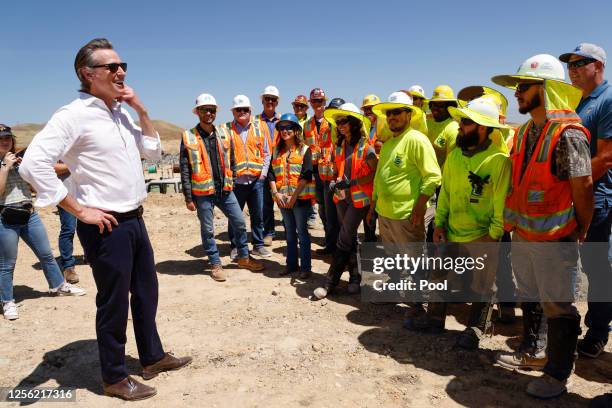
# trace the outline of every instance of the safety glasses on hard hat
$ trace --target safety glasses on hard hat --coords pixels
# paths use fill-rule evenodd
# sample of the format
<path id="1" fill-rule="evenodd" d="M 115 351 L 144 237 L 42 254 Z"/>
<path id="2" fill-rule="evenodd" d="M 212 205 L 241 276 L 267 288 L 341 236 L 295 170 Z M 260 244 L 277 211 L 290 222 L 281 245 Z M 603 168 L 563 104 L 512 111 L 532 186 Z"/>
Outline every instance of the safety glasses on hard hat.
<path id="1" fill-rule="evenodd" d="M 595 62 L 598 60 L 590 58 L 585 58 L 579 60 L 566 62 L 568 63 L 567 64 L 568 69 L 574 69 L 582 67 Z"/>
<path id="2" fill-rule="evenodd" d="M 118 70 L 120 66 L 124 72 L 127 72 L 127 64 L 126 62 L 122 62 L 120 63 L 114 63 L 102 64 L 91 66 L 89 67 L 92 68 L 101 68 L 103 67 L 108 69 L 111 73 L 116 73 Z"/>

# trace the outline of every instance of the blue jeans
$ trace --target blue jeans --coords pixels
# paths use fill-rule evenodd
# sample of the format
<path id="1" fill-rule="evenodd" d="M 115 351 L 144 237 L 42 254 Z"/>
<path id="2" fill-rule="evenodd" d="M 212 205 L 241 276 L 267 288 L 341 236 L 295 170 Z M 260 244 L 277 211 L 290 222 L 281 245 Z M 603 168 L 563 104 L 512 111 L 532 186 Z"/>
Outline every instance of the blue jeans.
<path id="1" fill-rule="evenodd" d="M 271 193 L 270 186 L 268 182 L 264 180 L 263 207 L 263 214 L 264 236 L 269 236 L 274 237 L 275 235 L 274 202 Z"/>
<path id="2" fill-rule="evenodd" d="M 252 242 L 253 248 L 259 248 L 264 246 L 263 211 L 263 202 L 264 180 L 258 180 L 250 184 L 235 184 L 233 191 L 238 202 L 240 211 L 243 211 L 245 204 L 248 206 L 250 216 L 251 226 Z M 228 234 L 232 249 L 238 246 L 234 240 L 232 225 L 228 224 Z"/>
<path id="3" fill-rule="evenodd" d="M 285 230 L 287 245 L 286 263 L 288 272 L 293 272 L 298 270 L 298 239 L 300 248 L 299 252 L 300 263 L 299 270 L 305 272 L 311 271 L 311 241 L 308 229 L 307 221 L 313 206 L 296 206 L 291 209 L 287 209 L 281 208 Z"/>
<path id="4" fill-rule="evenodd" d="M 233 192 L 229 192 L 228 194 L 224 193 L 218 200 L 215 195 L 207 196 L 194 196 L 197 209 L 197 214 L 200 221 L 201 236 L 203 248 L 208 257 L 210 264 L 220 266 L 221 262 L 214 235 L 214 207 L 218 206 L 228 219 L 228 224 L 236 231 L 235 240 L 237 244 L 238 256 L 240 259 L 248 257 L 248 252 L 246 228 L 244 217 L 237 200 Z"/>
<path id="5" fill-rule="evenodd" d="M 37 213 L 33 212 L 28 223 L 24 225 L 9 225 L 0 220 L 0 299 L 2 302 L 13 301 L 13 274 L 17 257 L 19 237 L 21 237 L 33 251 L 41 263 L 45 277 L 51 290 L 60 286 L 65 281 L 57 263 L 51 249 L 45 227 Z"/>
<path id="6" fill-rule="evenodd" d="M 74 267 L 76 263 L 73 253 L 73 243 L 76 227 L 76 217 L 67 211 L 60 207 L 58 208 L 61 226 L 58 243 L 60 252 L 60 265 L 63 270 L 67 268 Z"/>
<path id="7" fill-rule="evenodd" d="M 589 298 L 600 301 L 588 301 L 588 311 L 585 317 L 585 323 L 588 328 L 586 336 L 607 342 L 612 318 L 612 302 L 602 302 L 601 299 L 606 299 L 610 296 L 609 291 L 612 286 L 612 269 L 608 258 L 610 233 L 612 220 L 612 212 L 605 201 L 595 208 L 592 221 L 585 241 L 585 245 L 581 246 L 581 260 L 584 270 L 588 277 L 589 283 Z M 600 243 L 590 245 L 588 243 Z"/>

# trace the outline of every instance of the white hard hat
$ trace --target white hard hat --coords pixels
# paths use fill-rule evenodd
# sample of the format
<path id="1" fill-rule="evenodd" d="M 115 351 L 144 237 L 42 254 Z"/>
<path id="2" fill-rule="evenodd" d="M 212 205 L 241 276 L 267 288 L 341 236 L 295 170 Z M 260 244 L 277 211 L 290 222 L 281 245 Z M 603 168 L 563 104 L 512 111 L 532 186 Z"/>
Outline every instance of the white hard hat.
<path id="1" fill-rule="evenodd" d="M 420 97 L 424 99 L 426 99 L 424 88 L 419 85 L 413 85 L 408 88 L 408 91 L 411 95 Z"/>
<path id="2" fill-rule="evenodd" d="M 355 104 L 351 103 L 345 103 L 341 105 L 340 105 L 338 109 L 341 110 L 352 112 L 360 115 L 361 116 L 362 114 L 360 110 Z"/>
<path id="3" fill-rule="evenodd" d="M 246 107 L 251 108 L 251 106 L 250 101 L 248 97 L 244 95 L 236 95 L 233 99 L 232 105 L 232 109 L 238 108 L 242 108 Z"/>
<path id="4" fill-rule="evenodd" d="M 522 63 L 517 71 L 515 75 L 501 75 L 493 77 L 492 81 L 500 85 L 514 89 L 519 82 L 533 80 L 537 81 L 542 80 L 550 80 L 565 81 L 565 72 L 563 66 L 559 60 L 553 56 L 548 54 L 539 54 L 529 58 Z"/>
<path id="5" fill-rule="evenodd" d="M 262 97 L 267 95 L 272 96 L 279 98 L 280 96 L 278 88 L 272 85 L 267 85 L 269 86 L 266 86 L 261 96 L 263 96 Z"/>
<path id="6" fill-rule="evenodd" d="M 210 105 L 217 106 L 216 100 L 215 99 L 212 95 L 205 93 L 199 95 L 196 99 L 194 108 L 192 110 L 194 114 L 196 113 L 196 109 L 201 106 Z"/>
<path id="7" fill-rule="evenodd" d="M 413 100 L 412 96 L 400 91 L 396 92 L 394 92 L 389 95 L 387 102 L 392 103 L 400 104 L 411 105 L 413 104 Z"/>

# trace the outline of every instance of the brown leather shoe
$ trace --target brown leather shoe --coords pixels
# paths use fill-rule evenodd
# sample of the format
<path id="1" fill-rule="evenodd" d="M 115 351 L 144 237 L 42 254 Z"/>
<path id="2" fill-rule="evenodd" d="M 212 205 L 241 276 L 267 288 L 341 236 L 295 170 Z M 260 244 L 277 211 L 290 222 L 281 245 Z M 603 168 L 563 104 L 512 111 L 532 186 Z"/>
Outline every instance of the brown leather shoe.
<path id="1" fill-rule="evenodd" d="M 164 357 L 160 360 L 154 364 L 144 367 L 142 372 L 142 376 L 144 380 L 149 380 L 155 377 L 160 373 L 166 371 L 176 370 L 181 368 L 191 363 L 193 358 L 189 356 L 179 358 L 175 357 L 170 353 L 166 353 Z"/>
<path id="2" fill-rule="evenodd" d="M 262 263 L 258 262 L 253 259 L 249 257 L 245 258 L 242 258 L 237 261 L 238 265 L 243 268 L 248 269 L 252 271 L 260 271 L 264 269 L 264 265 Z"/>
<path id="3" fill-rule="evenodd" d="M 154 396 L 158 391 L 153 387 L 148 386 L 137 381 L 130 376 L 128 376 L 123 380 L 114 384 L 103 384 L 104 394 L 108 396 L 120 398 L 129 401 L 143 400 Z"/>
<path id="4" fill-rule="evenodd" d="M 75 272 L 75 268 L 73 267 L 67 267 L 69 268 L 65 268 L 63 272 L 65 280 L 69 283 L 71 284 L 75 284 L 79 282 L 79 278 L 77 273 Z"/>
<path id="5" fill-rule="evenodd" d="M 217 265 L 212 265 L 211 278 L 216 281 L 221 282 L 223 282 L 227 280 L 227 276 L 225 272 L 220 264 L 215 264 Z"/>

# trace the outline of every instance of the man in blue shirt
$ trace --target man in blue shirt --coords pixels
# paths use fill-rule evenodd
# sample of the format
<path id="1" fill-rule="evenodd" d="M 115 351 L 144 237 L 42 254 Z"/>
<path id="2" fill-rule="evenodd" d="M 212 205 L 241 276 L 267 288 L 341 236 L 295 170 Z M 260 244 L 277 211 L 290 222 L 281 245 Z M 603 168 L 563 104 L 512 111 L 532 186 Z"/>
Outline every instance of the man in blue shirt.
<path id="1" fill-rule="evenodd" d="M 612 284 L 612 269 L 608 257 L 612 217 L 612 149 L 612 88 L 604 78 L 606 59 L 606 53 L 601 47 L 588 43 L 581 43 L 574 50 L 559 57 L 561 61 L 566 62 L 571 82 L 583 91 L 583 97 L 576 110 L 582 120 L 583 125 L 590 131 L 591 139 L 592 174 L 595 205 L 592 221 L 585 240 L 586 244 L 581 247 L 581 259 L 583 267 L 589 279 L 589 300 L 585 323 L 588 329 L 584 338 L 578 342 L 577 350 L 583 356 L 595 358 L 601 354 L 608 340 L 609 326 L 612 319 L 612 304 L 610 300 Z"/>
<path id="2" fill-rule="evenodd" d="M 276 108 L 279 102 L 279 91 L 274 85 L 268 85 L 264 90 L 261 96 L 263 108 L 262 114 L 257 116 L 257 119 L 264 121 L 268 127 L 268 131 L 272 145 L 269 149 L 272 156 L 275 139 L 275 127 L 280 117 L 276 112 Z M 264 238 L 264 245 L 271 246 L 275 235 L 274 202 L 270 190 L 269 184 L 265 182 L 263 201 L 263 216 Z"/>

